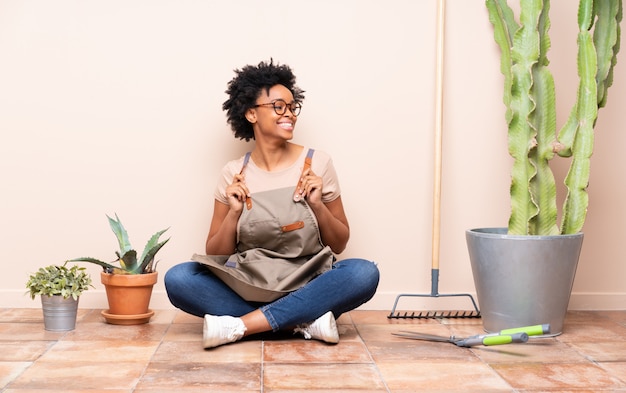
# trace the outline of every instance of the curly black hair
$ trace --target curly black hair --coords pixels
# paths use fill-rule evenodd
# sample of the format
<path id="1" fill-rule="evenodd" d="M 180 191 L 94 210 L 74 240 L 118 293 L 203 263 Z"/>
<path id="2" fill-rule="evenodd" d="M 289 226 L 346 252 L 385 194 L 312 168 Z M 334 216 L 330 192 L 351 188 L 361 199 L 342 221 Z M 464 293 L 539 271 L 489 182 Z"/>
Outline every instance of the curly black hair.
<path id="1" fill-rule="evenodd" d="M 248 140 L 254 139 L 253 126 L 249 123 L 245 116 L 246 111 L 255 105 L 258 98 L 264 88 L 268 95 L 270 88 L 276 85 L 283 85 L 292 92 L 295 102 L 302 102 L 304 98 L 304 91 L 295 85 L 296 78 L 289 66 L 285 65 L 274 64 L 273 59 L 268 62 L 260 62 L 257 66 L 249 65 L 245 66 L 240 70 L 235 70 L 236 75 L 228 84 L 226 92 L 230 98 L 222 104 L 222 109 L 227 111 L 227 120 L 231 127 L 236 138 Z"/>

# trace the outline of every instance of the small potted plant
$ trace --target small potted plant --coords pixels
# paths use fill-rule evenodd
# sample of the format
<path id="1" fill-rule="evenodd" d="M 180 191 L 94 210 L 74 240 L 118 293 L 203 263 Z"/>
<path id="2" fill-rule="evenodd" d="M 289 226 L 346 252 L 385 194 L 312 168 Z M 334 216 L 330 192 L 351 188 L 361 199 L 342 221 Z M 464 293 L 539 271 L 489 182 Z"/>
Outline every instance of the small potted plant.
<path id="1" fill-rule="evenodd" d="M 107 215 L 110 226 L 118 241 L 119 251 L 115 252 L 117 259 L 110 263 L 90 257 L 82 257 L 69 260 L 68 262 L 85 262 L 92 263 L 102 266 L 101 279 L 106 291 L 109 309 L 101 312 L 107 323 L 122 325 L 127 325 L 147 323 L 154 313 L 149 307 L 153 286 L 157 281 L 157 276 L 155 256 L 162 247 L 167 243 L 169 238 L 159 243 L 159 238 L 167 229 L 162 230 L 156 233 L 150 238 L 141 255 L 138 259 L 136 250 L 132 247 L 126 230 L 116 214 L 114 219 Z M 112 264 L 119 262 L 119 266 Z"/>
<path id="2" fill-rule="evenodd" d="M 32 300 L 38 295 L 41 297 L 45 330 L 54 331 L 69 331 L 75 328 L 79 298 L 81 294 L 91 286 L 91 278 L 85 271 L 85 267 L 73 266 L 68 268 L 66 262 L 63 266 L 52 265 L 40 268 L 36 273 L 31 274 L 26 284 Z"/>

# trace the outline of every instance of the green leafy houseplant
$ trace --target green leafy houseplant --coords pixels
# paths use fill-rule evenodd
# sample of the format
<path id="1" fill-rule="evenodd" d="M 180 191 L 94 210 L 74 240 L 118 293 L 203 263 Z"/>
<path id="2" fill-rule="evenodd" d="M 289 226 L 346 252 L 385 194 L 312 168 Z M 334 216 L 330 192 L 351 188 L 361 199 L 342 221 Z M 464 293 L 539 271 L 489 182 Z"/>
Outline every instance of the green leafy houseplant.
<path id="1" fill-rule="evenodd" d="M 105 272 L 119 274 L 145 274 L 155 272 L 157 263 L 154 259 L 159 250 L 169 241 L 169 238 L 159 243 L 160 236 L 168 229 L 162 230 L 156 233 L 150 238 L 143 251 L 141 256 L 137 259 L 137 251 L 132 248 L 128 234 L 122 223 L 116 214 L 114 219 L 107 215 L 108 220 L 111 228 L 117 238 L 120 250 L 116 251 L 117 259 L 110 263 L 90 257 L 82 257 L 69 260 L 68 262 L 87 262 L 96 264 L 102 266 Z M 119 262 L 119 266 L 112 265 L 116 262 Z"/>
<path id="2" fill-rule="evenodd" d="M 580 0 L 578 7 L 577 67 L 579 79 L 577 98 L 566 122 L 557 133 L 554 79 L 549 69 L 547 53 L 551 43 L 548 35 L 550 0 L 520 0 L 520 16 L 518 24 L 506 0 L 486 0 L 490 20 L 494 27 L 494 37 L 501 50 L 501 71 L 504 76 L 504 102 L 506 106 L 509 151 L 514 160 L 510 190 L 511 204 L 508 233 L 514 235 L 548 235 L 571 234 L 580 232 L 585 221 L 588 205 L 587 187 L 590 173 L 590 159 L 593 149 L 594 131 L 599 109 L 606 104 L 608 88 L 612 85 L 613 73 L 620 44 L 620 22 L 622 18 L 622 0 Z M 555 178 L 549 164 L 554 155 L 571 158 L 571 163 L 565 182 L 567 193 L 562 209 L 561 224 L 557 223 L 557 206 Z"/>
<path id="3" fill-rule="evenodd" d="M 36 273 L 31 274 L 26 285 L 33 300 L 37 295 L 46 296 L 61 296 L 66 299 L 72 297 L 75 301 L 85 291 L 91 286 L 91 278 L 85 271 L 84 267 L 73 266 L 68 268 L 66 262 L 63 266 L 52 265 L 40 268 Z"/>

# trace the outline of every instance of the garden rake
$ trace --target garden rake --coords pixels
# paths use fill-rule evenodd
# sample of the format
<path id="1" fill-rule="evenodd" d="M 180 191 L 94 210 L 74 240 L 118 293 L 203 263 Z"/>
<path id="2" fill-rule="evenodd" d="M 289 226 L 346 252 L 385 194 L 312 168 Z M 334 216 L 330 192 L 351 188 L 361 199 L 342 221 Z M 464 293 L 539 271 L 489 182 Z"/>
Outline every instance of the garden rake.
<path id="1" fill-rule="evenodd" d="M 444 40 L 445 0 L 438 0 L 437 7 L 437 41 L 436 94 L 435 149 L 434 153 L 435 161 L 433 195 L 432 254 L 431 281 L 431 292 L 427 294 L 401 294 L 397 296 L 388 318 L 480 318 L 480 312 L 472 295 L 466 293 L 450 294 L 440 294 L 438 289 L 439 275 L 440 214 L 441 192 L 442 143 L 443 85 L 443 58 Z M 467 297 L 471 300 L 474 310 L 436 311 L 408 312 L 401 313 L 395 311 L 400 297 L 430 297 L 434 298 L 445 297 Z"/>

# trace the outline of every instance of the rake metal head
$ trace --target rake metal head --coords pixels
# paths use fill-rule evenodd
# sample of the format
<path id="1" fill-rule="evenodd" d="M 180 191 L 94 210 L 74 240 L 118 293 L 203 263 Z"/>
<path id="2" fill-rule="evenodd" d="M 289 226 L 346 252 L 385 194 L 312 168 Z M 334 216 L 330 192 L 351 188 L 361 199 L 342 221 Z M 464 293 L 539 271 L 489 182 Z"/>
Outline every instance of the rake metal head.
<path id="1" fill-rule="evenodd" d="M 430 294 L 399 294 L 396 299 L 388 318 L 405 319 L 443 318 L 480 318 L 481 316 L 478 306 L 472 295 L 465 293 L 443 294 L 439 294 L 434 281 L 433 282 L 433 287 Z M 474 310 L 465 311 L 461 310 L 447 311 L 431 311 L 411 312 L 409 315 L 409 312 L 395 312 L 399 301 L 401 297 L 439 298 L 451 298 L 466 297 L 470 299 L 473 306 Z"/>

